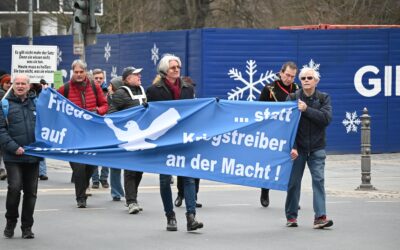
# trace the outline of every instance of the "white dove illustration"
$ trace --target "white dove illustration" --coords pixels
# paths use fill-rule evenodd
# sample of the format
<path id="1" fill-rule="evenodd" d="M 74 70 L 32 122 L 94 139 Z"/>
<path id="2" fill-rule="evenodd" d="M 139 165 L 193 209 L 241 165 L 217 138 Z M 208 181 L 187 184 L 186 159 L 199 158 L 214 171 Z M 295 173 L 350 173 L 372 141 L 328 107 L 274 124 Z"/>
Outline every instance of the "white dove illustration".
<path id="1" fill-rule="evenodd" d="M 105 118 L 104 120 L 108 127 L 112 129 L 117 139 L 127 143 L 120 144 L 119 147 L 123 148 L 128 151 L 132 151 L 148 149 L 155 148 L 158 144 L 151 143 L 144 141 L 147 139 L 151 140 L 155 140 L 166 133 L 169 129 L 176 125 L 181 116 L 179 114 L 176 109 L 170 108 L 155 119 L 152 122 L 147 129 L 141 130 L 136 122 L 131 120 L 127 122 L 125 126 L 126 130 L 121 129 L 115 126 L 110 118 Z"/>

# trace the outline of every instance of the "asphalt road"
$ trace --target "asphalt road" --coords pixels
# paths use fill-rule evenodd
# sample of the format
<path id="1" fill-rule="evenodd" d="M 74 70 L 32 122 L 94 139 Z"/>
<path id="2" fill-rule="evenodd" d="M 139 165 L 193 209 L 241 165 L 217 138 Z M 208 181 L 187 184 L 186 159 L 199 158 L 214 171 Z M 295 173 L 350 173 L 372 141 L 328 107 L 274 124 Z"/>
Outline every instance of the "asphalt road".
<path id="1" fill-rule="evenodd" d="M 399 249 L 400 241 L 399 233 L 400 229 L 400 171 L 395 169 L 400 167 L 398 162 L 399 154 L 378 156 L 374 161 L 375 173 L 372 182 L 379 190 L 367 192 L 353 191 L 360 183 L 360 174 L 356 156 L 330 156 L 327 162 L 327 204 L 328 216 L 334 220 L 334 225 L 331 229 L 317 230 L 312 228 L 313 216 L 311 191 L 308 173 L 305 174 L 298 228 L 286 228 L 284 213 L 285 192 L 271 190 L 271 206 L 263 209 L 259 202 L 260 191 L 257 189 L 202 180 L 200 184 L 199 202 L 203 203 L 203 208 L 198 209 L 197 216 L 205 225 L 203 229 L 191 233 L 186 232 L 185 206 L 176 209 L 178 224 L 178 232 L 169 232 L 165 230 L 166 223 L 158 187 L 158 175 L 145 174 L 139 192 L 139 201 L 145 211 L 135 215 L 128 214 L 123 202 L 112 202 L 109 190 L 101 188 L 92 192 L 93 196 L 88 201 L 88 209 L 76 209 L 73 184 L 69 183 L 71 171 L 66 164 L 56 161 L 49 161 L 49 181 L 39 181 L 39 191 L 35 214 L 35 223 L 33 228 L 36 238 L 32 240 L 21 239 L 19 224 L 13 239 L 0 238 L 0 250 L 27 249 L 69 249 L 202 249 L 227 249 L 231 250 L 248 249 Z M 5 225 L 5 207 L 6 182 L 0 181 L 0 226 L 1 231 Z"/>

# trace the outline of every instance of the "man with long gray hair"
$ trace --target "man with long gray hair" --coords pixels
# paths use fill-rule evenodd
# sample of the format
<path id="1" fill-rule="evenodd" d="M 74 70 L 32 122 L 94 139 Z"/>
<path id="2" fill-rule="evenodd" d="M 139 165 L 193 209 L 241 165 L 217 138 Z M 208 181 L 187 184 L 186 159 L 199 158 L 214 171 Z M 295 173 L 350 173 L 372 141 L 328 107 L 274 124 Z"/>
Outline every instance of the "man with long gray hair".
<path id="1" fill-rule="evenodd" d="M 158 73 L 162 77 L 148 88 L 146 94 L 149 102 L 154 101 L 178 100 L 183 99 L 194 99 L 194 86 L 182 80 L 181 75 L 181 69 L 182 65 L 179 57 L 169 54 L 162 57 L 158 65 Z M 195 182 L 194 178 L 188 177 L 183 177 L 184 187 L 184 195 L 186 206 L 187 230 L 191 231 L 199 229 L 203 227 L 203 223 L 197 221 L 195 217 L 196 215 L 196 198 Z M 172 193 L 170 183 L 171 179 L 171 175 L 160 174 L 160 192 L 164 208 L 165 214 L 167 218 L 167 231 L 177 231 L 177 223 L 175 213 L 173 210 L 173 204 Z"/>

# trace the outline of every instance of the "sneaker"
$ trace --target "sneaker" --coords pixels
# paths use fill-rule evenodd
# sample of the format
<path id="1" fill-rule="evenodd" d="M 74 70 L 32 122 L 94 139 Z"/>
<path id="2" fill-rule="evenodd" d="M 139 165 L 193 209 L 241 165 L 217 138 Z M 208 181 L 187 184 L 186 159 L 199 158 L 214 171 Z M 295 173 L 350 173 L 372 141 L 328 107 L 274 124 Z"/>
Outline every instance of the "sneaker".
<path id="1" fill-rule="evenodd" d="M 99 182 L 93 182 L 92 187 L 94 189 L 99 189 Z"/>
<path id="2" fill-rule="evenodd" d="M 40 175 L 39 178 L 41 180 L 45 180 L 43 181 L 48 180 L 48 176 L 44 175 Z"/>
<path id="3" fill-rule="evenodd" d="M 4 231 L 4 236 L 7 238 L 12 238 L 14 235 L 14 230 L 16 226 L 16 223 L 14 222 L 7 222 L 6 227 Z"/>
<path id="4" fill-rule="evenodd" d="M 332 220 L 328 220 L 325 215 L 320 217 L 319 217 L 314 220 L 314 224 L 313 228 L 316 229 L 322 229 L 327 227 L 331 227 L 333 225 L 333 221 Z"/>
<path id="5" fill-rule="evenodd" d="M 128 213 L 131 214 L 135 214 L 139 213 L 140 209 L 138 204 L 136 203 L 132 203 L 128 205 Z"/>
<path id="6" fill-rule="evenodd" d="M 108 184 L 107 180 L 100 180 L 100 182 L 103 188 L 109 188 L 109 182 Z"/>
<path id="7" fill-rule="evenodd" d="M 286 225 L 288 227 L 298 227 L 297 219 L 293 218 L 292 219 L 288 219 Z"/>
<path id="8" fill-rule="evenodd" d="M 30 227 L 26 228 L 21 228 L 22 230 L 22 238 L 25 239 L 33 239 L 34 237 L 34 233 L 32 232 Z"/>
<path id="9" fill-rule="evenodd" d="M 0 169 L 0 180 L 4 180 L 8 177 L 7 176 L 5 169 Z"/>

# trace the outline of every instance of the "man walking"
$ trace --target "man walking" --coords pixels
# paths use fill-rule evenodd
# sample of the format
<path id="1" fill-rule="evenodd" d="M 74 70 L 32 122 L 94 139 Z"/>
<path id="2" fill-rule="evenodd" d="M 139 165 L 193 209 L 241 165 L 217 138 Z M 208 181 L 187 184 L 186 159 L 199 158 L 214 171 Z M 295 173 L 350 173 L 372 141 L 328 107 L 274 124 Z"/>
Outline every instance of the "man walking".
<path id="1" fill-rule="evenodd" d="M 72 67 L 73 73 L 70 81 L 59 88 L 58 91 L 76 105 L 91 112 L 103 115 L 107 112 L 108 108 L 107 102 L 100 87 L 92 82 L 87 76 L 87 67 L 86 63 L 78 59 L 72 62 Z M 78 208 L 86 208 L 87 204 L 87 199 L 86 190 L 89 186 L 89 182 L 94 170 L 95 166 L 79 163 L 69 162 L 73 171 L 73 175 L 75 187 L 76 199 Z"/>
<path id="2" fill-rule="evenodd" d="M 278 79 L 273 82 L 272 84 L 266 85 L 263 89 L 259 100 L 262 101 L 275 102 L 279 102 L 286 101 L 287 96 L 291 93 L 293 93 L 298 89 L 299 89 L 298 85 L 294 83 L 294 81 L 298 68 L 294 62 L 289 61 L 284 64 L 283 65 L 280 71 L 277 75 Z M 269 194 L 269 189 L 262 188 L 261 191 L 260 202 L 263 207 L 268 207 L 270 203 Z"/>
<path id="3" fill-rule="evenodd" d="M 26 239 L 30 239 L 34 238 L 34 234 L 31 229 L 34 221 L 33 217 L 37 196 L 39 165 L 42 158 L 26 155 L 23 147 L 32 143 L 35 141 L 35 128 L 36 114 L 35 99 L 36 97 L 34 93 L 29 93 L 30 85 L 28 76 L 24 75 L 16 75 L 13 81 L 12 90 L 6 98 L 8 105 L 8 114 L 4 115 L 3 108 L 0 112 L 0 146 L 4 149 L 3 154 L 5 166 L 8 174 L 8 184 L 6 202 L 6 215 L 7 223 L 4 232 L 5 238 L 13 238 L 14 232 L 19 216 L 19 206 L 21 195 L 21 189 L 23 192 L 23 198 L 21 216 L 21 222 L 22 238 Z"/>

